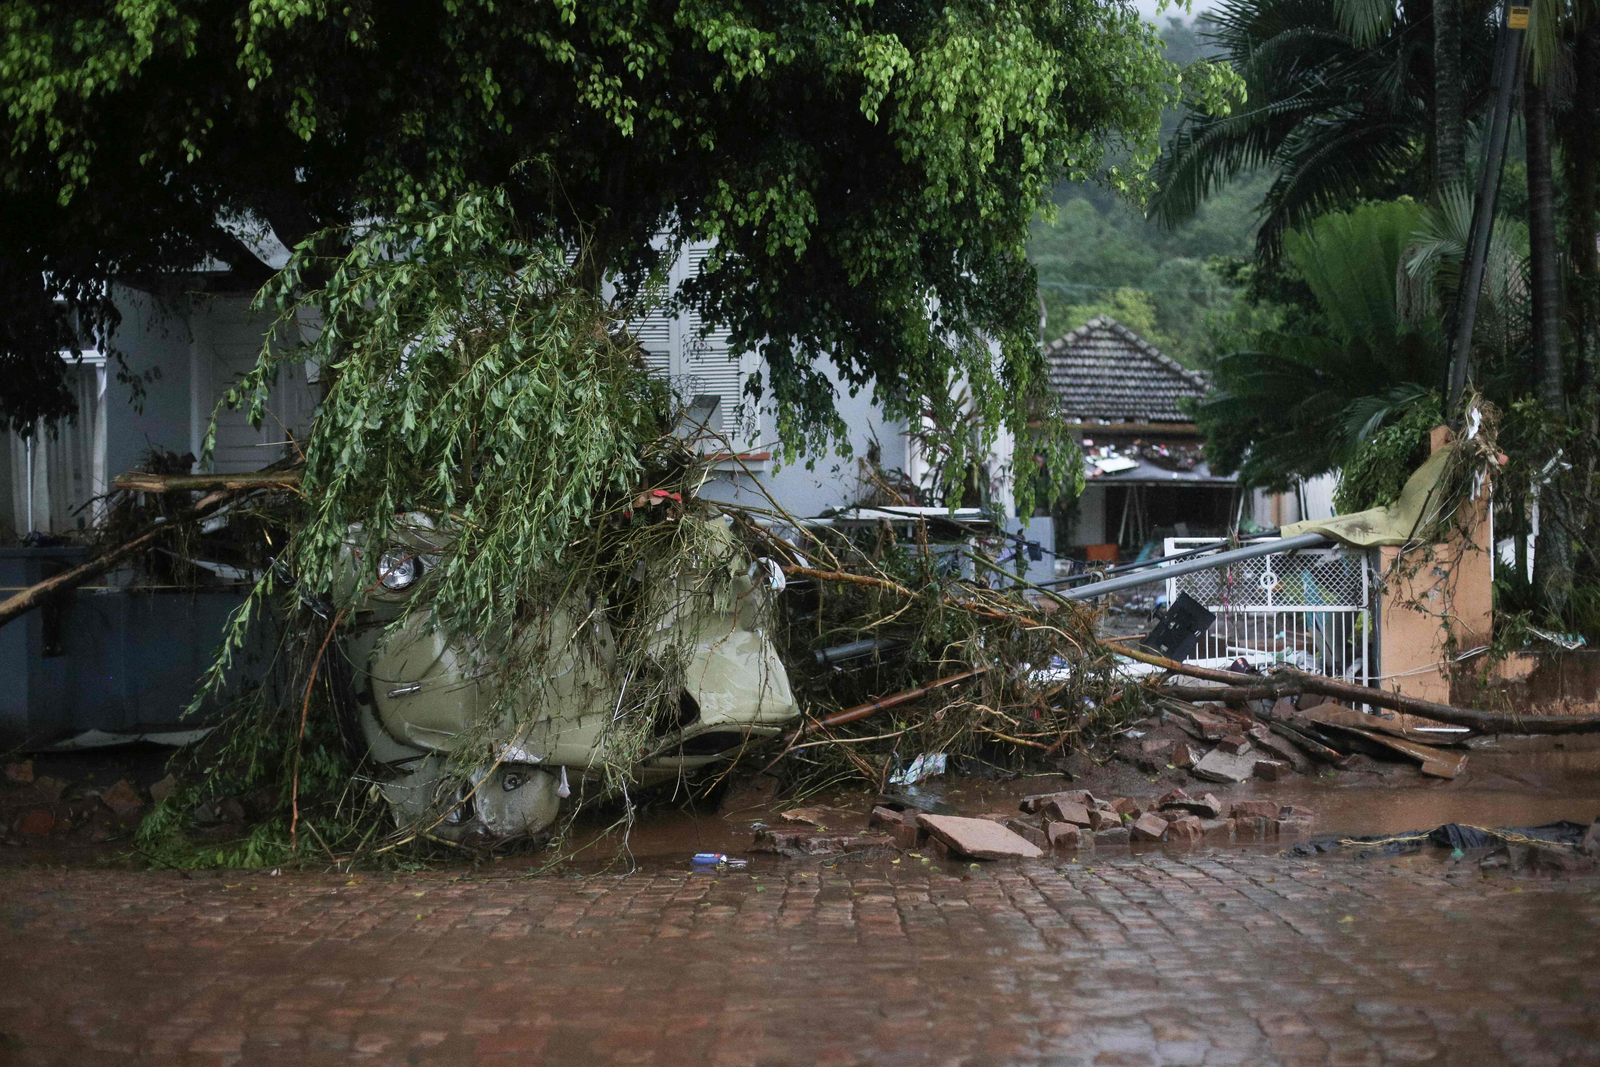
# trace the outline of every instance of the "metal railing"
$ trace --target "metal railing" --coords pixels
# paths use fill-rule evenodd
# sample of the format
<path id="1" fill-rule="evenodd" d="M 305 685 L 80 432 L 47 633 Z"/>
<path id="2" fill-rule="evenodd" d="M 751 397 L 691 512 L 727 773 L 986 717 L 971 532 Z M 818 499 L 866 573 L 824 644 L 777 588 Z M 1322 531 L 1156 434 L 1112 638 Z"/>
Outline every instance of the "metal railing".
<path id="1" fill-rule="evenodd" d="M 1372 675 L 1372 579 L 1365 552 L 1333 546 L 1266 554 L 1170 578 L 1165 584 L 1169 605 L 1185 592 L 1218 616 L 1190 660 L 1235 659 L 1242 656 L 1251 664 L 1278 662 L 1367 686 Z M 1221 542 L 1214 538 L 1167 538 L 1163 554 L 1170 554 Z M 1256 542 L 1266 547 L 1270 538 Z"/>

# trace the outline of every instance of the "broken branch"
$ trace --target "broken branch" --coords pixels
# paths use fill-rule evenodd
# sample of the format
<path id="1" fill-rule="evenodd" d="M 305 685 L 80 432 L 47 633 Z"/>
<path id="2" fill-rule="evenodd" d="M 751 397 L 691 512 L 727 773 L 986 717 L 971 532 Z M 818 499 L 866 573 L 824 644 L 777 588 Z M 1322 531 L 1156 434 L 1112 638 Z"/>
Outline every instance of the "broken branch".
<path id="1" fill-rule="evenodd" d="M 1275 696 L 1311 693 L 1358 703 L 1364 703 L 1421 716 L 1445 723 L 1469 727 L 1487 733 L 1532 734 L 1560 734 L 1600 732 L 1600 716 L 1528 716 L 1492 713 L 1431 702 L 1294 670 L 1283 667 L 1265 686 L 1247 685 L 1246 690 L 1258 688 L 1270 689 Z M 1133 659 L 1179 674 L 1236 687 L 1248 678 L 1238 673 L 1194 666 L 1127 646 L 1117 646 L 1114 650 Z M 1208 695 L 1200 699 L 1231 699 L 1225 696 Z"/>

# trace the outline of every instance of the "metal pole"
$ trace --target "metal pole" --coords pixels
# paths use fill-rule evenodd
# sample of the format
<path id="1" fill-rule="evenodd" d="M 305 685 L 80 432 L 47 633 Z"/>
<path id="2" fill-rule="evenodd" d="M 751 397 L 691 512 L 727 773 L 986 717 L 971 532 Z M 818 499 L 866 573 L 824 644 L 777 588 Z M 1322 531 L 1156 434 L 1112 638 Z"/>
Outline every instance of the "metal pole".
<path id="1" fill-rule="evenodd" d="M 1521 68 L 1523 28 L 1510 28 L 1508 4 L 1502 2 L 1499 20 L 1500 26 L 1494 72 L 1495 102 L 1490 131 L 1484 147 L 1468 241 L 1466 267 L 1457 296 L 1453 343 L 1447 375 L 1447 416 L 1458 407 L 1467 382 L 1476 310 L 1486 266 L 1486 259 L 1494 222 L 1494 215 L 1505 157 L 1513 99 Z"/>
<path id="2" fill-rule="evenodd" d="M 1251 558 L 1304 548 L 1319 547 L 1334 543 L 1326 534 L 1306 533 L 1297 536 L 1225 551 L 1218 554 L 1102 581 L 1066 591 L 1060 595 L 1067 600 L 1083 600 L 1139 586 L 1158 583 L 1186 574 L 1218 567 Z"/>

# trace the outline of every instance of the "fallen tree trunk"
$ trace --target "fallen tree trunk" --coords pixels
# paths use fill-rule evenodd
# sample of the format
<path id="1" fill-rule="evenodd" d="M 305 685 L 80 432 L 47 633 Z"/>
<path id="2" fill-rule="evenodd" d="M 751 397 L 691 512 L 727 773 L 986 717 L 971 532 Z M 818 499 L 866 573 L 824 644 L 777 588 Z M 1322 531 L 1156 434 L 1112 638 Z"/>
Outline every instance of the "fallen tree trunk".
<path id="1" fill-rule="evenodd" d="M 51 597 L 71 590 L 109 571 L 126 559 L 148 548 L 170 531 L 201 517 L 246 491 L 240 488 L 212 493 L 170 521 L 154 523 L 128 541 L 96 558 L 21 591 L 0 603 L 0 627 L 42 605 Z"/>
<path id="2" fill-rule="evenodd" d="M 1441 704 L 1285 668 L 1261 680 L 1246 675 L 1185 664 L 1135 648 L 1111 644 L 1113 650 L 1128 657 L 1185 676 L 1223 683 L 1224 689 L 1213 690 L 1198 699 L 1254 699 L 1258 697 L 1225 695 L 1228 688 L 1250 694 L 1259 691 L 1261 699 L 1309 693 L 1331 697 L 1355 703 L 1366 703 L 1488 733 L 1527 734 L 1568 734 L 1600 732 L 1600 716 L 1528 716 L 1493 713 Z M 1200 687 L 1181 687 L 1185 691 L 1199 691 Z"/>
<path id="3" fill-rule="evenodd" d="M 117 475 L 113 486 L 122 490 L 156 493 L 192 491 L 240 490 L 262 488 L 289 488 L 298 485 L 302 473 L 296 469 L 279 471 L 264 471 L 240 474 L 157 474 L 136 471 Z"/>

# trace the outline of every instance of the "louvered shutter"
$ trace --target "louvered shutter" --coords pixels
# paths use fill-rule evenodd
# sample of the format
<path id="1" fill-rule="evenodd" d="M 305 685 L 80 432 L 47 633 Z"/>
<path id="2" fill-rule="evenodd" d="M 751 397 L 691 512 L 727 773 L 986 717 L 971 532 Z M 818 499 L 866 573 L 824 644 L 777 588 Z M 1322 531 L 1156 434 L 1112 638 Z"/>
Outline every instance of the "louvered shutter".
<path id="1" fill-rule="evenodd" d="M 697 313 L 690 312 L 682 319 L 682 372 L 685 380 L 681 391 L 702 410 L 714 396 L 715 409 L 708 421 L 708 428 L 723 436 L 736 451 L 748 451 L 759 438 L 759 423 L 753 405 L 745 394 L 745 384 L 754 370 L 754 358 L 734 354 L 730 348 L 728 331 L 720 329 L 703 332 L 704 321 Z M 680 262 L 683 281 L 695 277 L 709 256 L 711 249 L 693 248 L 685 252 Z M 707 442 L 708 449 L 719 450 L 728 446 L 720 442 Z"/>

